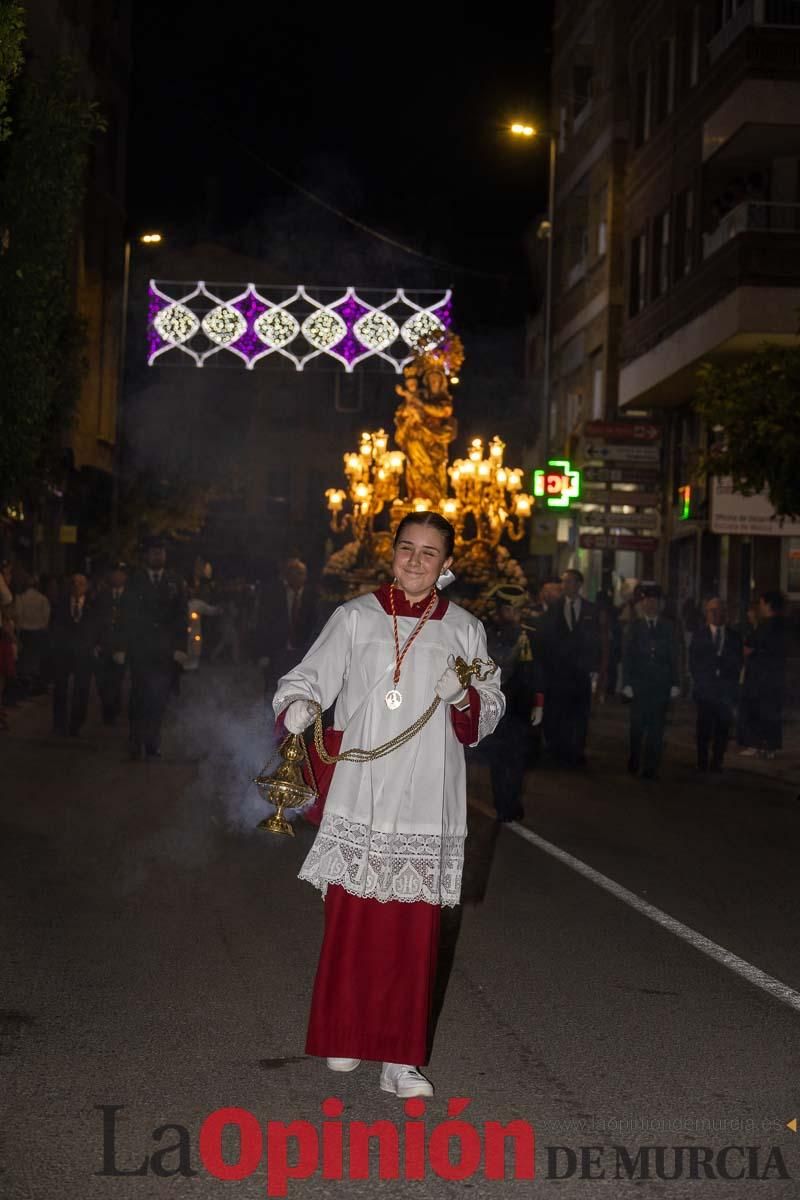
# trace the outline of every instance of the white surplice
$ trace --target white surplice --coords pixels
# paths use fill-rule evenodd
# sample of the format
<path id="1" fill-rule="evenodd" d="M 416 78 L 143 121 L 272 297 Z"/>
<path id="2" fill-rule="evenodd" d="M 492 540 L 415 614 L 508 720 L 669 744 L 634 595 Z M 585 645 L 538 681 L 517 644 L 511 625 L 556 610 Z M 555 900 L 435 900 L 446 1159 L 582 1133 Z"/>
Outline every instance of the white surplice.
<path id="1" fill-rule="evenodd" d="M 298 875 L 325 892 L 329 883 L 339 884 L 354 896 L 452 906 L 459 903 L 466 831 L 466 774 L 464 750 L 454 731 L 450 706 L 442 703 L 424 728 L 410 742 L 380 759 L 362 764 L 339 762 L 335 768 L 317 838 Z M 468 661 L 488 658 L 483 624 L 464 609 L 450 602 L 441 619 L 427 621 L 404 659 L 398 687 L 402 695 L 402 706 L 390 711 L 384 698 L 393 685 L 395 658 L 392 620 L 373 593 L 345 603 L 336 610 L 300 664 L 280 680 L 273 702 L 276 716 L 297 698 L 312 699 L 326 709 L 336 701 L 334 728 L 343 731 L 342 748 L 376 748 L 409 727 L 431 704 L 439 678 L 456 655 Z M 506 707 L 497 668 L 484 681 L 472 680 L 481 701 L 475 744 L 494 730 Z M 397 616 L 401 648 L 418 621 L 414 616 Z"/>

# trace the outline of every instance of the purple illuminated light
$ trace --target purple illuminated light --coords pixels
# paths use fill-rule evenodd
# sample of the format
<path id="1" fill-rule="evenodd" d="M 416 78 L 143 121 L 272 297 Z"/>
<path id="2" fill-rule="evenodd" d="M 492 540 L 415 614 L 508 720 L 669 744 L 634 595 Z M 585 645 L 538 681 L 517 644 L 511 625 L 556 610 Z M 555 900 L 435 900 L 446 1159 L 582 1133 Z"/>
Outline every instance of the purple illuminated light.
<path id="1" fill-rule="evenodd" d="M 231 345 L 247 358 L 248 363 L 258 355 L 263 353 L 267 349 L 256 333 L 254 327 L 256 320 L 271 307 L 249 292 L 247 296 L 231 305 L 242 314 L 247 322 L 248 329 Z"/>
<path id="2" fill-rule="evenodd" d="M 363 305 L 351 297 L 339 306 L 331 310 L 341 317 L 347 325 L 347 334 L 331 348 L 338 354 L 350 365 L 362 355 L 369 352 L 369 348 L 359 341 L 353 332 L 353 326 L 362 316 L 371 311 L 367 306 Z"/>

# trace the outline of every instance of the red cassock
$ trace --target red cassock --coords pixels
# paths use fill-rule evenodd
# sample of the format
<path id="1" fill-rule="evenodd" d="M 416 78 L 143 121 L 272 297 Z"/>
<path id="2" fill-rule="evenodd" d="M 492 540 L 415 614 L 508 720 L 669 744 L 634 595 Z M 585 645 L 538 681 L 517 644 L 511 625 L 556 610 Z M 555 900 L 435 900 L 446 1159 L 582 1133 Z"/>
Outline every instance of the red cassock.
<path id="1" fill-rule="evenodd" d="M 436 978 L 441 907 L 424 901 L 409 903 L 354 896 L 340 886 L 331 883 L 324 899 L 325 924 L 323 941 L 313 992 L 305 1052 L 311 1055 L 424 1065 L 429 1061 L 430 1018 Z M 477 741 L 480 699 L 476 689 L 469 688 L 470 707 L 463 712 L 451 707 L 451 718 L 457 739 L 466 746 Z M 306 815 L 315 825 L 320 823 L 334 767 L 322 763 L 311 746 L 310 751 L 320 799 Z M 394 592 L 397 615 L 419 617 L 426 604 L 410 605 L 401 591 Z M 325 739 L 327 752 L 336 753 L 341 745 L 342 731 L 328 729 Z M 448 601 L 442 598 L 430 620 L 440 620 L 447 610 Z M 383 606 L 390 613 L 387 587 L 375 593 Z"/>

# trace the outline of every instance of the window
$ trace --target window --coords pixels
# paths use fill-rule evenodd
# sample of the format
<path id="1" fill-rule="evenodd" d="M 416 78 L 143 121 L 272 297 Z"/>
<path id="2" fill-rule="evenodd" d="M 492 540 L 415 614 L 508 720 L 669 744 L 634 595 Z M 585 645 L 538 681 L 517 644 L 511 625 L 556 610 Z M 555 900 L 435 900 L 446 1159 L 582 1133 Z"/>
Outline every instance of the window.
<path id="1" fill-rule="evenodd" d="M 664 122 L 673 109 L 674 85 L 675 44 L 673 37 L 662 41 L 659 47 L 657 60 L 654 125 L 657 126 Z"/>
<path id="2" fill-rule="evenodd" d="M 592 395 L 591 418 L 595 420 L 602 419 L 604 412 L 604 383 L 603 360 L 603 350 L 599 349 L 593 354 L 591 362 L 592 374 Z"/>
<path id="3" fill-rule="evenodd" d="M 642 145 L 648 138 L 650 134 L 651 118 L 651 75 L 649 67 L 637 72 L 636 81 L 635 141 L 637 147 Z"/>
<path id="4" fill-rule="evenodd" d="M 692 13 L 691 46 L 690 52 L 689 79 L 690 87 L 694 87 L 698 82 L 700 61 L 701 31 L 701 17 L 699 4 L 695 4 Z"/>
<path id="5" fill-rule="evenodd" d="M 597 194 L 595 202 L 596 222 L 596 254 L 599 259 L 607 253 L 607 222 L 609 189 L 607 184 Z"/>
<path id="6" fill-rule="evenodd" d="M 693 264 L 694 214 L 694 194 L 692 189 L 688 188 L 679 193 L 676 199 L 675 214 L 675 247 L 674 270 L 675 278 L 679 279 L 691 272 Z"/>
<path id="7" fill-rule="evenodd" d="M 653 225 L 652 252 L 653 256 L 651 276 L 651 298 L 655 299 L 664 294 L 669 288 L 670 277 L 669 270 L 670 238 L 670 217 L 669 210 L 665 210 L 655 218 Z"/>
<path id="8" fill-rule="evenodd" d="M 582 411 L 583 407 L 582 396 L 581 392 L 570 392 L 567 397 L 566 416 L 566 435 L 571 436 L 582 417 Z"/>
<path id="9" fill-rule="evenodd" d="M 631 246 L 629 300 L 629 312 L 631 316 L 637 315 L 645 305 L 646 295 L 645 290 L 647 251 L 647 238 L 644 232 L 632 239 Z"/>
<path id="10" fill-rule="evenodd" d="M 593 68 L 591 64 L 575 64 L 572 71 L 572 109 L 573 123 L 579 123 L 579 119 L 588 108 L 592 98 Z"/>

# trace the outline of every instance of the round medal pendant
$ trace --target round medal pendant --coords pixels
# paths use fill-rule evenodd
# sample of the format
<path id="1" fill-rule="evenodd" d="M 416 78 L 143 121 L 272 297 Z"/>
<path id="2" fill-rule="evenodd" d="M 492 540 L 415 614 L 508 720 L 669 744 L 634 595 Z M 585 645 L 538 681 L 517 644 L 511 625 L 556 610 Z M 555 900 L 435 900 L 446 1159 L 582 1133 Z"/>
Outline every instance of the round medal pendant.
<path id="1" fill-rule="evenodd" d="M 402 703 L 402 696 L 399 690 L 395 689 L 391 689 L 385 696 L 385 702 L 388 708 L 392 710 L 399 708 Z"/>

